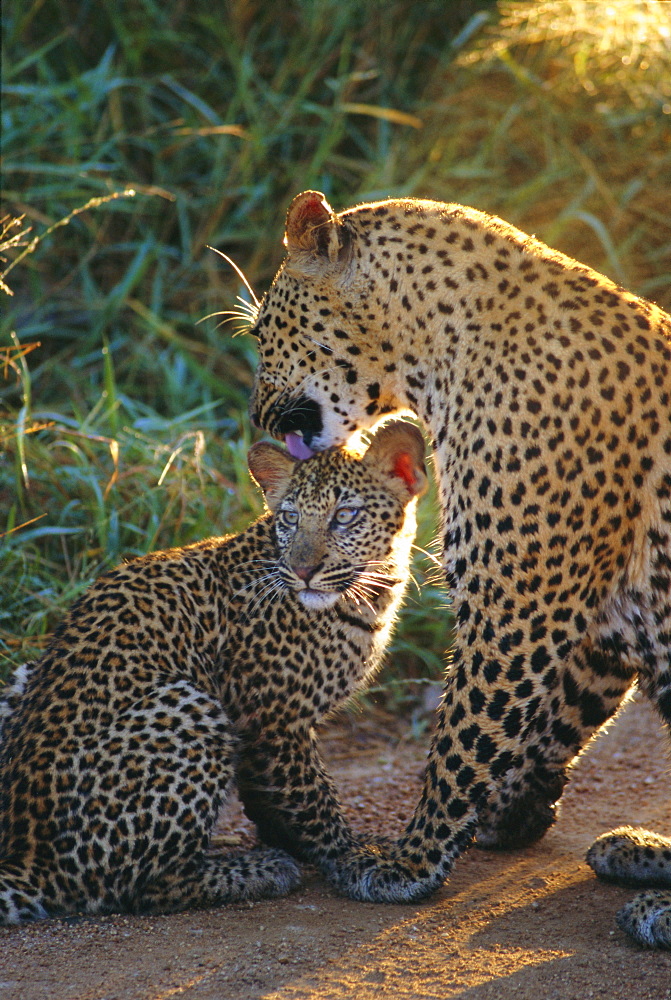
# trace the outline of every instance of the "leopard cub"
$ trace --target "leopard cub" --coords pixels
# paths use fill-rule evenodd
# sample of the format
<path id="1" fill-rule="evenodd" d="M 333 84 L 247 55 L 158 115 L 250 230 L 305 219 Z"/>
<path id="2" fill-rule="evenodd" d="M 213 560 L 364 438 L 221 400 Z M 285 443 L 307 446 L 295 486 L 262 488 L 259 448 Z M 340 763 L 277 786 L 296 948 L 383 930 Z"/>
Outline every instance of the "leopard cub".
<path id="1" fill-rule="evenodd" d="M 269 512 L 237 536 L 212 539 L 132 560 L 99 579 L 71 609 L 41 659 L 18 668 L 0 704 L 0 924 L 76 913 L 155 912 L 284 894 L 299 882 L 299 869 L 282 847 L 317 864 L 331 877 L 356 844 L 318 753 L 314 726 L 372 676 L 386 645 L 407 582 L 417 499 L 426 486 L 423 438 L 414 426 L 396 420 L 379 431 L 363 456 L 335 448 L 299 463 L 273 443 L 257 443 L 249 453 L 249 469 L 264 491 Z M 210 849 L 211 833 L 221 807 L 236 776 L 243 804 L 271 849 L 227 857 Z"/>

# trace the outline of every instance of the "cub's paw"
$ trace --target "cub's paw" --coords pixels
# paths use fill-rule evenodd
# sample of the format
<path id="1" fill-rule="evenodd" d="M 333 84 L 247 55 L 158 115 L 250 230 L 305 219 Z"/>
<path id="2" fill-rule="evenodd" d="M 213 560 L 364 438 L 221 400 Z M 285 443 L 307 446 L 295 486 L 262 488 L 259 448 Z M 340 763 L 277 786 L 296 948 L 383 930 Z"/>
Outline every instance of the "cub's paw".
<path id="1" fill-rule="evenodd" d="M 640 893 L 617 913 L 616 918 L 619 927 L 628 934 L 637 942 L 645 947 L 671 950 L 671 892 L 654 890 Z"/>
<path id="2" fill-rule="evenodd" d="M 671 885 L 671 839 L 659 835 L 650 831 L 628 827 L 621 827 L 596 839 L 587 852 L 586 860 L 597 876 L 607 880 L 618 880 L 641 885 Z"/>
<path id="3" fill-rule="evenodd" d="M 376 844 L 358 847 L 331 864 L 326 873 L 332 885 L 339 891 L 357 901 L 395 903 L 413 902 L 424 898 L 440 887 L 445 878 L 440 872 L 411 864 L 405 857 L 394 857 L 394 850 L 387 845 Z"/>
<path id="4" fill-rule="evenodd" d="M 281 850 L 272 849 L 259 853 L 256 868 L 249 880 L 249 898 L 261 897 L 270 898 L 286 895 L 298 886 L 301 881 L 301 872 L 294 859 Z"/>

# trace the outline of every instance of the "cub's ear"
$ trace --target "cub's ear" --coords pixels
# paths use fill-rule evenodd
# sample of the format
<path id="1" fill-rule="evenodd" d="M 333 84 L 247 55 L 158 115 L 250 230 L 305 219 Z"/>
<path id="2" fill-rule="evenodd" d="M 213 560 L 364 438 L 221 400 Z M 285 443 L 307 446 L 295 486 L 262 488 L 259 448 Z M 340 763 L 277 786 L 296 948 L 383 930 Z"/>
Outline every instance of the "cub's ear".
<path id="1" fill-rule="evenodd" d="M 273 513 L 287 492 L 296 462 L 285 450 L 278 446 L 269 442 L 260 442 L 253 445 L 248 452 L 248 465 L 251 475 L 263 490 L 267 506 Z"/>
<path id="2" fill-rule="evenodd" d="M 348 234 L 322 193 L 314 191 L 306 191 L 294 198 L 288 210 L 284 242 L 289 254 L 288 266 L 293 270 L 309 274 L 313 274 L 326 263 L 337 265 L 342 262 L 349 243 Z"/>
<path id="3" fill-rule="evenodd" d="M 389 478 L 392 483 L 405 488 L 410 497 L 419 496 L 425 492 L 428 482 L 424 464 L 425 444 L 421 433 L 417 427 L 404 421 L 393 421 L 383 426 L 374 436 L 364 457 L 365 463 L 372 463 Z"/>

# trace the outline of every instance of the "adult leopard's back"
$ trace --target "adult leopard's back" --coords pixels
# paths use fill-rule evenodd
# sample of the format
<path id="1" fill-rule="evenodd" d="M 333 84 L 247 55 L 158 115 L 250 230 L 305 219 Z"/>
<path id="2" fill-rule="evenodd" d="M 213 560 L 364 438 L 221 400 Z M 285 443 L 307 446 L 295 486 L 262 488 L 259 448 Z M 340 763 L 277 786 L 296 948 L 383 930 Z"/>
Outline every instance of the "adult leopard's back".
<path id="1" fill-rule="evenodd" d="M 453 591 L 457 633 L 421 801 L 397 849 L 374 858 L 363 853 L 341 884 L 348 893 L 364 899 L 411 899 L 438 886 L 475 833 L 485 846 L 531 843 L 552 823 L 569 765 L 637 682 L 671 724 L 671 319 L 664 311 L 498 219 L 462 206 L 407 200 L 364 205 L 336 215 L 317 192 L 306 192 L 293 201 L 287 217 L 287 258 L 261 305 L 254 328 L 259 340 L 259 363 L 252 405 L 255 420 L 302 455 L 344 441 L 355 429 L 373 426 L 384 414 L 412 410 L 430 433 L 439 480 L 446 572 Z M 629 930 L 647 943 L 670 945 L 668 892 L 633 910 L 652 912 L 657 928 L 649 935 L 635 916 Z M 671 845 L 649 842 L 658 882 L 671 885 Z M 617 837 L 607 851 L 622 854 Z"/>

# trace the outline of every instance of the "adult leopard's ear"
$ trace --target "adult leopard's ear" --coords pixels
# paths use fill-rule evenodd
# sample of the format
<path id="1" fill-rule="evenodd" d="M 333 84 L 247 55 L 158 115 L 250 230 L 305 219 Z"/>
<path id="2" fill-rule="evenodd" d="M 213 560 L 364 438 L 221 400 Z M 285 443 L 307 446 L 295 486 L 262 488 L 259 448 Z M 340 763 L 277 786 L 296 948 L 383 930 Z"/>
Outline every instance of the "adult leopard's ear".
<path id="1" fill-rule="evenodd" d="M 294 459 L 282 448 L 269 442 L 259 442 L 251 447 L 248 453 L 248 465 L 250 473 L 263 491 L 268 508 L 274 512 L 287 492 L 296 463 Z"/>
<path id="2" fill-rule="evenodd" d="M 425 442 L 419 429 L 412 424 L 402 421 L 392 421 L 381 428 L 374 436 L 364 457 L 365 463 L 371 463 L 386 475 L 392 484 L 397 485 L 410 497 L 419 496 L 425 492 L 428 482 L 424 463 L 425 451 Z"/>
<path id="3" fill-rule="evenodd" d="M 290 270 L 312 276 L 326 265 L 340 267 L 346 259 L 349 246 L 348 232 L 339 220 L 322 193 L 315 191 L 306 191 L 294 198 L 288 210 L 284 242 L 289 254 L 287 265 Z"/>

